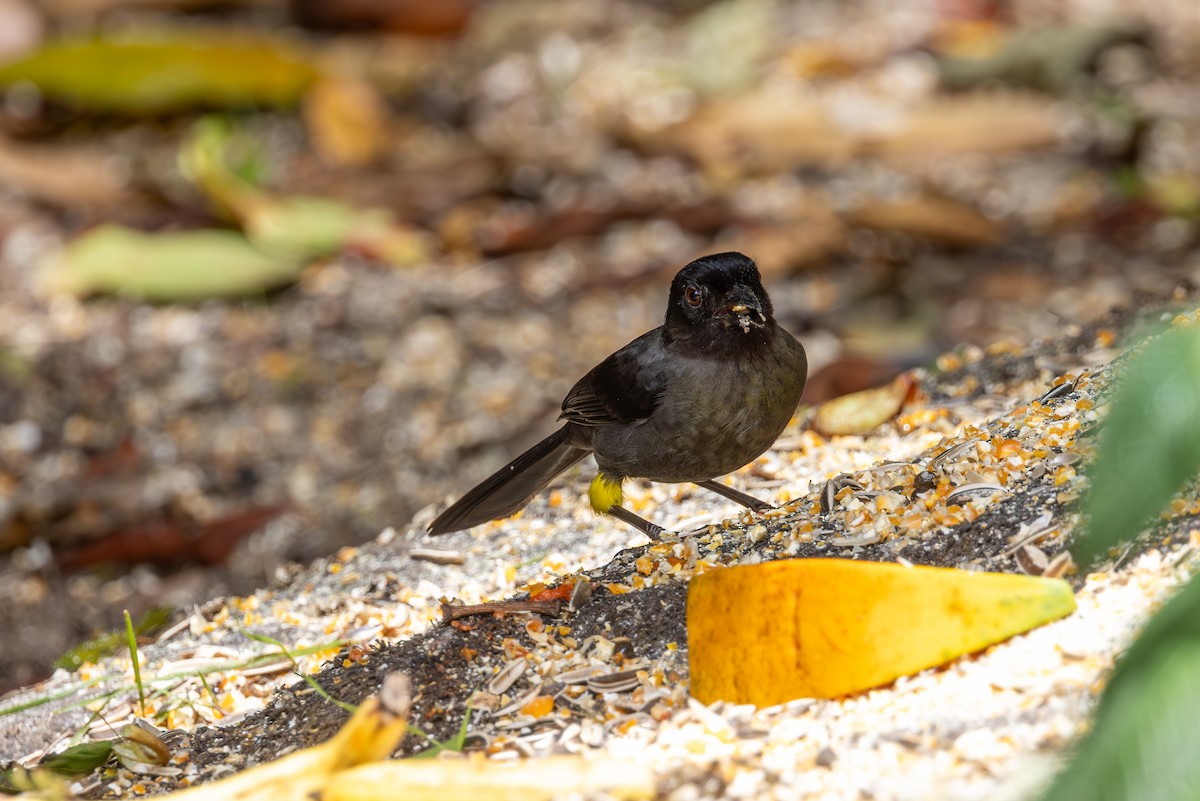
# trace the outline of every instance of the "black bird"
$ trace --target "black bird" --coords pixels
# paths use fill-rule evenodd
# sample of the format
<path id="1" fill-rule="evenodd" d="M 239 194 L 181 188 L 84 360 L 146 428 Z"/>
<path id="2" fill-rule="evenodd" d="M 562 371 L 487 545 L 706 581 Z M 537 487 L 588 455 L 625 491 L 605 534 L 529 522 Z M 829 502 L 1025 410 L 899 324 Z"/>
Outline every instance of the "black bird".
<path id="1" fill-rule="evenodd" d="M 562 427 L 464 495 L 429 524 L 429 533 L 435 535 L 464 529 L 515 513 L 561 472 L 592 452 L 600 469 L 588 493 L 595 511 L 611 514 L 656 539 L 663 529 L 622 507 L 622 482 L 629 477 L 669 483 L 693 482 L 759 512 L 771 505 L 712 480 L 748 464 L 768 449 L 787 425 L 799 402 L 806 378 L 807 362 L 803 347 L 777 323 L 754 261 L 732 251 L 703 257 L 685 266 L 673 279 L 664 325 L 642 335 L 601 362 L 573 387 L 562 403 Z"/>

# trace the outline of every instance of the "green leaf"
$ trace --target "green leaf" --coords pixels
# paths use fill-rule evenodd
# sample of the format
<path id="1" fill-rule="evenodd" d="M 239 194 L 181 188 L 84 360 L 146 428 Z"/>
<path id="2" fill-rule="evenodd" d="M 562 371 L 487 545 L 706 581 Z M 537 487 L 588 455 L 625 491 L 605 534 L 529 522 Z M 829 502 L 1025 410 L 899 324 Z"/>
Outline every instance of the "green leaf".
<path id="1" fill-rule="evenodd" d="M 244 221 L 246 235 L 256 245 L 266 251 L 303 258 L 327 256 L 340 250 L 354 231 L 371 227 L 390 225 L 391 215 L 383 209 L 357 209 L 335 201 L 314 197 L 297 196 L 275 197 L 264 196 Z"/>
<path id="2" fill-rule="evenodd" d="M 101 658 L 115 653 L 123 642 L 123 636 L 114 632 L 107 632 L 74 646 L 57 659 L 53 664 L 56 668 L 63 668 L 70 671 L 78 670 L 85 662 L 98 662 Z"/>
<path id="3" fill-rule="evenodd" d="M 1118 662 L 1109 682 L 1110 691 L 1115 691 L 1127 683 L 1134 684 L 1144 683 L 1143 674 L 1151 668 L 1160 654 L 1180 644 L 1191 644 L 1200 643 L 1200 580 L 1193 579 L 1151 618 L 1123 658 Z"/>
<path id="4" fill-rule="evenodd" d="M 191 301 L 217 297 L 236 297 L 252 295 L 295 281 L 304 264 L 293 257 L 261 251 L 237 232 L 211 230 L 188 232 L 145 233 L 119 226 L 111 225 L 98 228 L 73 241 L 57 262 L 49 267 L 51 286 L 82 295 L 100 292 L 131 296 L 158 302 Z"/>
<path id="5" fill-rule="evenodd" d="M 229 166 L 229 153 L 246 144 L 246 137 L 237 135 L 224 120 L 210 116 L 199 121 L 182 147 L 179 158 L 182 171 L 225 216 L 238 224 L 252 243 L 263 251 L 299 260 L 323 258 L 348 248 L 395 264 L 412 264 L 427 255 L 428 243 L 424 235 L 396 223 L 391 212 L 381 208 L 358 208 L 333 200 L 318 197 L 276 194 L 260 189 Z"/>
<path id="6" fill-rule="evenodd" d="M 1200 780 L 1200 690 L 1200 583 L 1194 579 L 1146 628 L 1119 665 L 1101 701 L 1093 729 L 1081 745 L 1076 757 L 1043 795 L 1043 801 L 1189 801 L 1196 798 Z"/>
<path id="7" fill-rule="evenodd" d="M 1088 533 L 1076 546 L 1076 559 L 1086 565 L 1111 548 L 1136 535 L 1163 508 L 1185 481 L 1200 471 L 1200 330 L 1171 330 L 1146 346 L 1124 373 L 1101 436 L 1087 500 Z"/>
<path id="8" fill-rule="evenodd" d="M 1106 51 L 1118 46 L 1144 44 L 1147 36 L 1144 28 L 1135 24 L 1115 26 L 1093 27 L 1074 25 L 1065 27 L 1039 26 L 1016 31 L 1008 37 L 998 52 L 982 58 L 941 58 L 939 66 L 943 83 L 950 88 L 965 89 L 984 84 L 1004 83 L 1030 87 L 1058 94 L 1092 81 L 1096 61 Z"/>
<path id="9" fill-rule="evenodd" d="M 86 662 L 97 662 L 102 658 L 116 652 L 126 641 L 124 632 L 107 632 L 74 646 L 52 663 L 58 667 L 74 672 Z M 167 606 L 158 606 L 150 609 L 140 618 L 135 627 L 136 634 L 141 635 L 160 627 L 168 620 L 174 609 Z"/>
<path id="10" fill-rule="evenodd" d="M 0 794 L 11 795 L 15 795 L 26 789 L 23 785 L 24 783 L 18 777 L 17 768 L 11 764 L 5 768 L 0 770 Z"/>
<path id="11" fill-rule="evenodd" d="M 87 774 L 104 765 L 112 753 L 113 741 L 100 741 L 80 744 L 70 747 L 61 752 L 47 757 L 42 761 L 41 765 L 55 773 L 72 776 Z"/>
<path id="12" fill-rule="evenodd" d="M 191 33 L 165 31 L 115 39 L 67 38 L 49 44 L 27 58 L 0 67 L 0 85 L 28 80 L 49 98 L 95 111 L 132 114 L 157 114 L 203 107 L 292 106 L 316 76 L 316 70 L 291 49 L 272 39 L 229 33 Z"/>

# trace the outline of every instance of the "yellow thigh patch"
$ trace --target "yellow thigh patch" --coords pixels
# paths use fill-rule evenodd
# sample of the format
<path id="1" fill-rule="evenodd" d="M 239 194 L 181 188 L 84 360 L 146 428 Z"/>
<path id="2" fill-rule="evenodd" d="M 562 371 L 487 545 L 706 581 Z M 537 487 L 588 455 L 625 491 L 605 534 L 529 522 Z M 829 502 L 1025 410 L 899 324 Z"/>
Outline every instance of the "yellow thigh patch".
<path id="1" fill-rule="evenodd" d="M 619 506 L 623 500 L 622 479 L 612 479 L 602 474 L 597 474 L 589 487 L 589 499 L 592 507 L 597 513 L 605 514 L 614 506 Z"/>

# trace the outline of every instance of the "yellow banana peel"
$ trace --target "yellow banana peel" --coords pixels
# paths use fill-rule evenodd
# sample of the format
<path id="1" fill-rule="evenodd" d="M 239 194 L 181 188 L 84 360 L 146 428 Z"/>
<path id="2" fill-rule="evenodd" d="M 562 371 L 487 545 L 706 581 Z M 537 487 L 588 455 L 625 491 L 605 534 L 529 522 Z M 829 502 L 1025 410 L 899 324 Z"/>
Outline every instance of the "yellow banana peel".
<path id="1" fill-rule="evenodd" d="M 377 697 L 371 697 L 364 702 L 340 731 L 332 738 L 324 743 L 289 754 L 277 760 L 250 768 L 227 778 L 178 791 L 165 796 L 173 801 L 311 801 L 322 796 L 325 789 L 339 774 L 352 767 L 386 758 L 398 745 L 407 727 L 407 719 L 385 709 Z"/>
<path id="2" fill-rule="evenodd" d="M 385 761 L 399 743 L 406 729 L 410 697 L 407 678 L 395 673 L 386 680 L 381 695 L 368 698 L 335 736 L 326 742 L 249 769 L 228 778 L 163 795 L 164 801 L 391 801 L 399 797 L 411 801 L 508 801 L 536 801 L 566 794 L 585 794 L 603 790 L 617 799 L 652 798 L 655 792 L 653 772 L 646 766 L 622 760 L 562 756 L 506 762 L 488 760 L 479 755 L 467 758 Z"/>
<path id="3" fill-rule="evenodd" d="M 590 759 L 572 755 L 508 761 L 489 760 L 478 754 L 464 759 L 412 760 L 367 764 L 339 773 L 320 796 L 321 801 L 389 801 L 401 797 L 409 801 L 535 801 L 557 797 L 603 794 L 608 797 L 630 801 L 655 797 L 654 773 L 647 766 L 626 760 L 604 758 Z"/>
<path id="4" fill-rule="evenodd" d="M 687 614 L 691 694 L 705 704 L 720 700 L 766 706 L 804 697 L 833 698 L 884 685 L 899 677 L 940 665 L 1071 613 L 1076 605 L 1070 585 L 1059 579 L 835 559 L 795 559 L 713 570 L 690 581 Z"/>

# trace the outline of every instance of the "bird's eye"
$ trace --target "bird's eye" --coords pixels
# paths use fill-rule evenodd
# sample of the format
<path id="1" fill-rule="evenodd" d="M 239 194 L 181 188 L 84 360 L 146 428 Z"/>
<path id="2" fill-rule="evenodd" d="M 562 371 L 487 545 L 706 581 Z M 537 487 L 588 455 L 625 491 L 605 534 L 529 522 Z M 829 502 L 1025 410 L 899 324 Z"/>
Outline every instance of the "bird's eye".
<path id="1" fill-rule="evenodd" d="M 703 290 L 693 286 L 687 286 L 684 293 L 684 298 L 688 305 L 695 307 L 700 306 L 703 301 Z"/>

